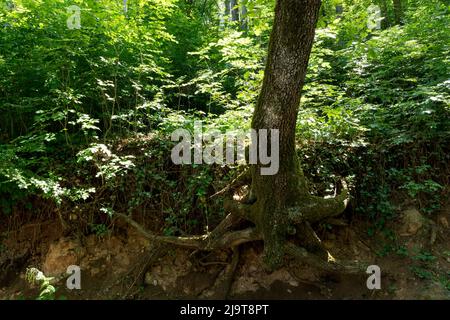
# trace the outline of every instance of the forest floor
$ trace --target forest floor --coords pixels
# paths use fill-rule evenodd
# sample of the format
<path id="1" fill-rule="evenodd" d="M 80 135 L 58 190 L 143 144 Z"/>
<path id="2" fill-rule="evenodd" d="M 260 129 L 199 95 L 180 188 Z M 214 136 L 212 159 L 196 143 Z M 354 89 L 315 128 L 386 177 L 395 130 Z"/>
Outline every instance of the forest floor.
<path id="1" fill-rule="evenodd" d="M 126 224 L 117 223 L 112 232 L 105 236 L 66 236 L 59 221 L 48 220 L 30 222 L 11 231 L 11 223 L 2 223 L 3 228 L 0 255 L 0 299 L 35 299 L 39 294 L 39 288 L 30 286 L 25 279 L 26 267 L 36 267 L 48 276 L 55 276 L 54 285 L 57 289 L 56 298 L 69 299 L 224 299 L 228 280 L 225 270 L 231 259 L 231 253 L 226 250 L 209 254 L 151 243 Z M 265 272 L 261 261 L 262 243 L 244 244 L 240 249 L 240 257 L 227 298 L 232 299 L 450 299 L 450 234 L 449 230 L 450 206 L 431 219 L 426 218 L 414 209 L 406 210 L 387 226 L 395 236 L 395 241 L 389 240 L 381 234 L 371 237 L 367 236 L 368 222 L 355 221 L 348 225 L 329 228 L 318 232 L 325 246 L 337 258 L 355 260 L 372 265 L 378 265 L 381 269 L 381 290 L 369 290 L 365 284 L 370 274 L 347 275 L 324 272 L 307 265 L 293 267 L 293 262 L 287 261 L 286 266 L 272 273 Z M 69 265 L 79 265 L 81 269 L 81 290 L 66 290 L 66 270 Z"/>

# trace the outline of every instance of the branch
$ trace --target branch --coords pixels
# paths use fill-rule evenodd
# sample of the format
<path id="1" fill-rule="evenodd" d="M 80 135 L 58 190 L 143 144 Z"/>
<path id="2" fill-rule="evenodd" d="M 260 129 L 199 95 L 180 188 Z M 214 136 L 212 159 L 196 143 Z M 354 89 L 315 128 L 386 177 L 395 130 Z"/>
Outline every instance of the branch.
<path id="1" fill-rule="evenodd" d="M 224 209 L 234 215 L 241 218 L 242 219 L 248 220 L 254 222 L 254 219 L 252 218 L 251 211 L 252 205 L 248 204 L 241 203 L 237 201 L 228 199 L 224 201 Z"/>
<path id="2" fill-rule="evenodd" d="M 212 198 L 223 194 L 229 191 L 233 188 L 236 188 L 246 184 L 250 182 L 251 180 L 251 170 L 247 169 L 239 175 L 223 189 L 210 196 L 210 198 Z"/>
<path id="3" fill-rule="evenodd" d="M 224 289 L 223 298 L 225 300 L 227 299 L 231 290 L 232 285 L 234 277 L 239 261 L 240 253 L 239 254 L 239 249 L 238 247 L 234 247 L 232 248 L 233 252 L 232 259 L 227 269 L 225 277 Z"/>

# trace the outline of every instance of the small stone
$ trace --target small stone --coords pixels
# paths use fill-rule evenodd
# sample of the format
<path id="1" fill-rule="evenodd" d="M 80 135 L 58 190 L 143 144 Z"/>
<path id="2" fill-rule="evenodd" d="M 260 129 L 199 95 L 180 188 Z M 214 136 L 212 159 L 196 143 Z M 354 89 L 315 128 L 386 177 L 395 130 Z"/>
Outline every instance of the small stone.
<path id="1" fill-rule="evenodd" d="M 424 223 L 424 219 L 423 217 L 417 209 L 413 208 L 412 209 L 408 209 L 402 212 L 403 220 L 403 224 L 400 231 L 400 235 L 403 236 L 409 236 L 413 235 L 417 233 L 419 229 L 421 229 Z"/>
<path id="2" fill-rule="evenodd" d="M 445 228 L 449 228 L 449 224 L 447 219 L 445 219 L 447 218 L 443 216 L 439 218 L 439 221 L 441 225 Z"/>
<path id="3" fill-rule="evenodd" d="M 288 282 L 289 284 L 290 285 L 294 287 L 298 287 L 299 285 L 299 283 L 297 281 L 293 280 L 292 280 Z"/>

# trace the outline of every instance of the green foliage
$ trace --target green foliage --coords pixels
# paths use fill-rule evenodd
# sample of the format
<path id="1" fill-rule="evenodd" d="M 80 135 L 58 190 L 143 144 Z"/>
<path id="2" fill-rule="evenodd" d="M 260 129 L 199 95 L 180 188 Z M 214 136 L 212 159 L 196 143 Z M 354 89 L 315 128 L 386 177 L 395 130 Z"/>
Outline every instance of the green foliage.
<path id="1" fill-rule="evenodd" d="M 120 157 L 114 154 L 110 151 L 106 145 L 102 144 L 91 144 L 88 148 L 80 151 L 77 155 L 77 162 L 93 162 L 98 171 L 94 177 L 101 177 L 102 181 L 102 185 L 114 179 L 119 175 L 124 175 L 126 172 L 128 170 L 134 166 L 132 159 L 135 157 L 130 155 Z"/>
<path id="2" fill-rule="evenodd" d="M 437 258 L 429 252 L 423 251 L 422 251 L 417 254 L 417 255 L 413 257 L 413 259 L 424 262 L 432 262 L 436 260 Z"/>
<path id="3" fill-rule="evenodd" d="M 55 298 L 56 288 L 50 282 L 54 279 L 51 277 L 47 277 L 39 270 L 35 268 L 27 268 L 25 277 L 27 281 L 32 285 L 36 284 L 40 286 L 40 291 L 39 296 L 35 300 L 54 300 Z"/>
<path id="4" fill-rule="evenodd" d="M 432 272 L 431 272 L 425 268 L 417 266 L 412 266 L 411 269 L 414 273 L 417 276 L 421 279 L 424 279 L 429 280 L 433 278 L 433 276 Z"/>
<path id="5" fill-rule="evenodd" d="M 191 52 L 200 62 L 200 69 L 197 73 L 197 76 L 183 86 L 193 86 L 196 88 L 195 95 L 203 96 L 207 99 L 207 108 L 208 112 L 218 112 L 229 109 L 235 109 L 249 104 L 253 104 L 257 96 L 263 75 L 263 67 L 262 60 L 265 50 L 260 45 L 255 37 L 251 37 L 241 32 L 233 30 L 223 32 L 220 39 L 209 43 L 203 48 L 196 52 Z"/>
<path id="6" fill-rule="evenodd" d="M 156 230 L 172 235 L 204 232 L 224 215 L 221 199 L 209 198 L 244 168 L 237 166 L 175 166 L 170 162 L 171 132 L 180 127 L 192 130 L 194 121 L 201 120 L 205 130 L 227 131 L 248 128 L 261 85 L 272 22 L 274 0 L 247 0 L 247 12 L 239 22 L 231 22 L 215 1 L 139 0 L 128 2 L 128 10 L 124 13 L 121 1 L 15 0 L 0 8 L 0 171 L 0 212 L 12 215 L 17 209 L 34 210 L 31 198 L 37 196 L 53 201 L 64 218 L 74 215 L 85 231 L 102 236 L 111 230 L 115 211 L 138 215 Z M 368 30 L 368 6 L 382 1 L 325 0 L 323 4 L 298 118 L 296 135 L 303 167 L 314 194 L 329 195 L 336 192 L 338 182 L 343 176 L 350 182 L 353 212 L 373 221 L 368 233 L 386 232 L 386 222 L 396 218 L 400 206 L 398 199 L 407 199 L 428 215 L 437 211 L 448 193 L 450 125 L 449 5 L 444 1 L 409 0 L 400 25 L 395 25 L 393 8 L 389 1 L 381 30 Z M 81 8 L 81 29 L 68 29 L 66 7 L 76 4 Z M 336 13 L 336 5 L 342 5 L 343 13 Z"/>
<path id="7" fill-rule="evenodd" d="M 0 48 L 0 109 L 2 113 L 0 120 L 0 141 L 6 142 L 0 146 L 0 191 L 10 195 L 12 200 L 22 198 L 29 194 L 39 193 L 60 203 L 66 198 L 72 201 L 85 200 L 96 190 L 90 186 L 85 188 L 74 186 L 65 169 L 71 162 L 78 149 L 81 154 L 90 143 L 97 143 L 100 134 L 105 137 L 113 131 L 123 130 L 123 115 L 133 111 L 132 117 L 142 111 L 137 106 L 142 104 L 146 97 L 152 98 L 158 91 L 157 87 L 170 77 L 164 70 L 169 61 L 159 55 L 165 44 L 173 41 L 173 37 L 165 31 L 165 19 L 173 13 L 174 6 L 171 0 L 154 2 L 136 1 L 128 5 L 128 13 L 123 13 L 121 3 L 106 1 L 52 1 L 48 0 L 32 1 L 24 0 L 11 2 L 13 6 L 1 7 L 0 14 L 2 44 Z M 113 156 L 108 162 L 99 164 L 99 173 L 105 181 L 132 164 L 127 159 L 120 159 Z M 81 29 L 70 30 L 65 23 L 69 15 L 66 8 L 74 3 L 81 8 Z M 142 124 L 127 121 L 128 128 L 134 128 Z M 9 204 L 2 200 L 1 206 L 8 212 Z"/>
<path id="8" fill-rule="evenodd" d="M 449 7 L 439 1 L 413 1 L 405 12 L 404 25 L 391 27 L 384 30 L 367 30 L 367 1 L 344 2 L 344 13 L 339 17 L 333 16 L 332 10 L 328 6 L 328 18 L 322 21 L 323 29 L 318 29 L 304 93 L 303 108 L 299 115 L 297 135 L 305 142 L 299 152 L 305 156 L 305 169 L 311 180 L 320 183 L 322 193 L 332 192 L 337 174 L 354 177 L 356 211 L 377 220 L 369 232 L 382 229 L 386 221 L 396 217 L 398 207 L 393 198 L 409 197 L 423 212 L 430 213 L 437 211 L 446 191 L 448 167 L 450 117 L 448 81 L 449 67 Z"/>
<path id="9" fill-rule="evenodd" d="M 104 224 L 92 224 L 91 226 L 91 230 L 95 235 L 99 237 L 103 237 L 107 235 L 109 232 L 108 227 Z"/>

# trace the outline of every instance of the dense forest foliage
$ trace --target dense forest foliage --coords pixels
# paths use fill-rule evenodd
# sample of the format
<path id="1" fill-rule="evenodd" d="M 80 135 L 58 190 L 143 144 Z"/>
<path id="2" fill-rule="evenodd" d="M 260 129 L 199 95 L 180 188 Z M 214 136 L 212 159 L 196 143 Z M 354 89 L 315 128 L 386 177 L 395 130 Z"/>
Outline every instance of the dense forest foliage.
<path id="1" fill-rule="evenodd" d="M 29 217 L 37 215 L 59 219 L 66 228 L 102 235 L 112 231 L 115 212 L 135 214 L 138 221 L 165 235 L 198 234 L 211 229 L 225 214 L 221 197 L 210 197 L 245 169 L 243 165 L 174 165 L 170 160 L 171 132 L 177 128 L 193 128 L 194 121 L 203 120 L 204 130 L 215 129 L 223 131 L 249 128 L 254 106 L 261 87 L 273 18 L 274 0 L 218 1 L 214 0 L 115 0 L 6 0 L 0 8 L 0 209 L 1 215 Z M 413 204 L 426 214 L 433 215 L 448 196 L 450 149 L 450 3 L 446 0 L 323 0 L 297 124 L 297 148 L 305 174 L 318 195 L 332 195 L 341 176 L 349 181 L 352 199 L 347 215 L 372 222 L 368 233 L 386 232 L 386 221 L 395 218 L 403 204 Z M 77 26 L 77 7 L 80 20 Z"/>

